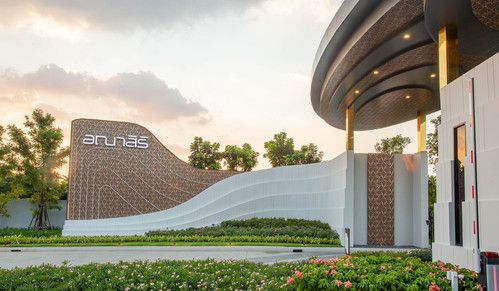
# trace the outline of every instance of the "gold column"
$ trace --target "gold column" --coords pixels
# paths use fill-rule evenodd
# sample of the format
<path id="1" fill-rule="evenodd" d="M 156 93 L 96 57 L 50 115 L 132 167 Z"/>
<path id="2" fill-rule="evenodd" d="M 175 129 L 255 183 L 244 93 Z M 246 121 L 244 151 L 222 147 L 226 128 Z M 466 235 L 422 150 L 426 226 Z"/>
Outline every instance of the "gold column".
<path id="1" fill-rule="evenodd" d="M 417 115 L 417 146 L 418 144 L 417 152 L 427 151 L 426 150 L 426 116 L 424 113 L 418 112 Z"/>
<path id="2" fill-rule="evenodd" d="M 439 80 L 440 88 L 445 86 L 451 82 L 459 76 L 459 61 L 458 46 L 457 29 L 455 25 L 447 25 L 440 28 L 438 37 L 439 63 Z"/>
<path id="3" fill-rule="evenodd" d="M 346 150 L 354 150 L 354 111 L 353 104 L 352 106 L 346 109 Z"/>

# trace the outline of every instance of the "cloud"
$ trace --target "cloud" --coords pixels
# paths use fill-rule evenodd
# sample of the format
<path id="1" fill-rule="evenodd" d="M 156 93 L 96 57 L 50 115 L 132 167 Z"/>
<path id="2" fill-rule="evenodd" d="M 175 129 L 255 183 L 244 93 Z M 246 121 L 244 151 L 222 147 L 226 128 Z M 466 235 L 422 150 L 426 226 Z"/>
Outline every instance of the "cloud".
<path id="1" fill-rule="evenodd" d="M 48 95 L 66 98 L 70 97 L 88 100 L 97 100 L 104 99 L 125 110 L 128 114 L 142 117 L 150 121 L 159 122 L 186 117 L 194 118 L 200 123 L 207 123 L 210 119 L 207 109 L 199 103 L 191 101 L 184 97 L 178 89 L 168 87 L 166 83 L 151 72 L 125 73 L 120 73 L 105 79 L 98 78 L 88 74 L 79 72 L 69 72 L 56 65 L 43 65 L 38 70 L 20 75 L 13 69 L 7 69 L 0 73 L 0 100 L 14 102 L 33 102 L 33 96 Z"/>
<path id="2" fill-rule="evenodd" d="M 88 28 L 117 31 L 130 31 L 138 28 L 145 29 L 162 29 L 181 24 L 191 25 L 200 20 L 211 19 L 230 13 L 242 13 L 262 0 L 146 0 L 77 0 L 73 1 L 63 0 L 2 0 L 0 4 L 0 25 L 17 25 L 39 19 L 56 22 L 61 25 L 73 27 Z"/>
<path id="3" fill-rule="evenodd" d="M 316 22 L 329 23 L 344 0 L 268 0 L 259 7 L 250 11 L 250 14 L 257 14 L 251 16 L 258 16 L 259 13 L 263 13 L 270 16 L 282 16 L 295 17 L 298 15 L 302 17 L 307 14 L 312 17 Z"/>

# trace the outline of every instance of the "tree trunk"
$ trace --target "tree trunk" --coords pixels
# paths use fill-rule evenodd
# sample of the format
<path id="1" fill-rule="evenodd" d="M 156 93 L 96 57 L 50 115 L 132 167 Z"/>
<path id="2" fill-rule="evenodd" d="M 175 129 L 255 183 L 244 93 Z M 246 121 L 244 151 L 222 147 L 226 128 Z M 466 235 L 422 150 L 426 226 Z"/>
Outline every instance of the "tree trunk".
<path id="1" fill-rule="evenodd" d="M 36 229 L 45 229 L 50 228 L 50 223 L 48 219 L 48 210 L 45 202 L 41 202 L 39 203 L 38 204 L 38 209 L 34 227 Z"/>

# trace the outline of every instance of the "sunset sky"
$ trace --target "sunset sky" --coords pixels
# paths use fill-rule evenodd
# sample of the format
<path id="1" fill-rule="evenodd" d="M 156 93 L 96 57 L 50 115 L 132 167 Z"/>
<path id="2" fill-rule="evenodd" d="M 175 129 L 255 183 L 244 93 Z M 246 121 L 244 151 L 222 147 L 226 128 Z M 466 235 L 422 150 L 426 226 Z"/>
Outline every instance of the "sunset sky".
<path id="1" fill-rule="evenodd" d="M 0 4 L 0 124 L 23 123 L 23 116 L 40 107 L 56 117 L 58 126 L 64 129 L 66 144 L 69 144 L 70 120 L 78 118 L 92 118 L 136 122 L 146 127 L 183 160 L 187 160 L 189 144 L 195 135 L 224 145 L 249 143 L 263 155 L 263 142 L 271 139 L 274 133 L 285 131 L 294 138 L 296 147 L 309 142 L 315 142 L 328 160 L 343 152 L 345 147 L 345 133 L 330 126 L 314 113 L 310 100 L 310 88 L 313 60 L 323 34 L 340 4 L 341 0 L 229 0 L 223 1 L 189 0 L 185 1 L 91 0 L 70 1 L 60 0 L 4 0 Z M 406 151 L 410 153 L 416 151 L 416 120 L 380 130 L 355 133 L 356 152 L 373 152 L 376 141 L 402 133 L 413 140 Z M 260 155 L 258 169 L 270 167 L 269 162 Z M 428 124 L 428 132 L 433 130 L 432 124 Z"/>

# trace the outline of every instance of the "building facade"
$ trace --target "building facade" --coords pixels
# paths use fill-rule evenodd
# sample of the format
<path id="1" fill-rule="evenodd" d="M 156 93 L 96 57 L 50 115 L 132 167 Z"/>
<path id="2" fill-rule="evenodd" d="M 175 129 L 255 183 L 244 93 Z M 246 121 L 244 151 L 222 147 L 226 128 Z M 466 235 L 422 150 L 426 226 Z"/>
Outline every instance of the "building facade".
<path id="1" fill-rule="evenodd" d="M 125 122 L 79 119 L 72 122 L 70 167 L 67 218 L 64 224 L 63 235 L 140 235 L 152 230 L 210 226 L 226 220 L 256 217 L 280 217 L 318 220 L 328 223 L 344 238 L 343 234 L 346 228 L 351 230 L 351 245 L 417 246 L 427 247 L 426 204 L 427 167 L 425 153 L 410 155 L 361 154 L 348 151 L 329 161 L 313 164 L 282 167 L 245 173 L 201 170 L 194 168 L 177 158 L 161 144 L 153 134 L 139 125 Z"/>
<path id="2" fill-rule="evenodd" d="M 498 60 L 499 42 L 499 9 L 497 1 L 481 0 L 377 0 L 371 1 L 353 0 L 344 2 L 334 17 L 323 38 L 314 61 L 311 95 L 312 104 L 317 114 L 333 127 L 346 130 L 346 150 L 354 150 L 354 131 L 381 128 L 410 120 L 417 119 L 418 152 L 426 152 L 426 115 L 441 109 L 442 124 L 438 127 L 439 137 L 439 160 L 435 168 L 437 176 L 437 202 L 435 206 L 435 241 L 433 245 L 433 258 L 479 270 L 479 254 L 484 251 L 499 252 L 499 223 L 498 208 L 499 194 L 495 189 L 494 178 L 499 177 L 499 132 L 496 128 L 499 114 L 498 98 L 499 78 Z"/>

